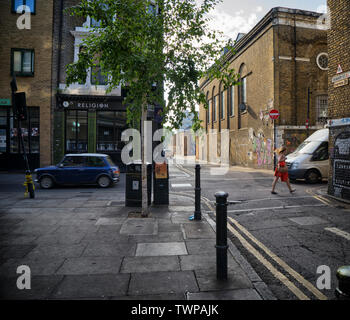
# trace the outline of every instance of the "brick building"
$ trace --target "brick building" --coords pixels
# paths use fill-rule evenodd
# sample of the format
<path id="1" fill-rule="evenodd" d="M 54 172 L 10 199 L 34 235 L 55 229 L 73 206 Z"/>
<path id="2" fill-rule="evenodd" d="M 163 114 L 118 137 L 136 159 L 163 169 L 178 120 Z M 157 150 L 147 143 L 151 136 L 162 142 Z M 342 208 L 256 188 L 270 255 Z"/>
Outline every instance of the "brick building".
<path id="1" fill-rule="evenodd" d="M 32 168 L 50 164 L 51 158 L 51 85 L 52 39 L 53 1 L 41 0 L 0 0 L 0 58 L 2 62 L 0 70 L 0 170 L 20 169 L 24 168 L 23 158 L 19 147 L 18 130 L 18 124 L 13 118 L 11 103 L 11 95 L 10 82 L 14 72 L 16 75 L 18 92 L 26 92 L 28 111 L 28 120 L 22 122 L 21 126 L 30 162 Z M 23 9 L 28 13 L 23 14 Z"/>
<path id="2" fill-rule="evenodd" d="M 98 152 L 109 154 L 115 162 L 119 163 L 122 146 L 121 133 L 126 127 L 126 110 L 122 103 L 122 90 L 120 86 L 107 94 L 107 79 L 100 69 L 89 71 L 85 83 L 77 83 L 66 87 L 65 81 L 66 77 L 66 65 L 78 60 L 78 55 L 83 45 L 83 39 L 100 23 L 88 17 L 80 18 L 69 15 L 65 10 L 79 3 L 79 0 L 66 0 L 64 1 L 55 1 L 54 8 L 54 35 L 53 44 L 55 48 L 53 58 L 53 74 L 52 83 L 55 93 L 52 98 L 52 105 L 54 116 L 53 141 L 53 156 L 54 162 L 59 161 L 65 153 Z"/>
<path id="3" fill-rule="evenodd" d="M 330 148 L 330 156 L 329 194 L 344 199 L 350 200 L 350 87 L 349 83 L 350 73 L 350 1 L 346 0 L 328 0 L 331 18 L 331 27 L 328 32 L 329 68 L 329 108 Z"/>
<path id="4" fill-rule="evenodd" d="M 235 54 L 228 53 L 223 57 L 230 60 L 230 64 L 241 76 L 241 85 L 225 89 L 217 80 L 210 82 L 206 79 L 202 79 L 200 85 L 207 98 L 209 108 L 200 107 L 200 118 L 203 122 L 202 126 L 208 134 L 210 129 L 217 130 L 217 149 L 220 156 L 220 131 L 225 129 L 229 130 L 229 163 L 259 168 L 273 168 L 273 149 L 285 144 L 291 152 L 309 135 L 318 129 L 323 128 L 327 120 L 328 98 L 328 63 L 326 26 L 322 22 L 321 14 L 313 12 L 278 7 L 273 9 L 248 33 L 244 35 L 240 34 L 236 41 L 235 48 Z M 200 152 L 206 149 L 200 142 L 197 149 L 197 158 L 207 159 L 208 151 Z M 269 116 L 269 111 L 276 108 L 280 114 L 280 118 L 273 123 Z M 208 139 L 208 144 L 213 145 Z"/>

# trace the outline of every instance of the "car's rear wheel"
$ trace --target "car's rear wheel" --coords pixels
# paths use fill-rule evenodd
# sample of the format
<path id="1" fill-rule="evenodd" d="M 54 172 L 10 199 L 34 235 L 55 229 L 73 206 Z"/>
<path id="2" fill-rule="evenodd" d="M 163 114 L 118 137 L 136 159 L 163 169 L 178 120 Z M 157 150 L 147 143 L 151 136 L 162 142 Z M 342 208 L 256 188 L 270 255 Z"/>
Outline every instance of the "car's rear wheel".
<path id="1" fill-rule="evenodd" d="M 40 179 L 40 187 L 44 189 L 49 189 L 53 187 L 54 183 L 53 179 L 52 178 L 48 176 L 45 176 Z"/>
<path id="2" fill-rule="evenodd" d="M 106 188 L 110 186 L 111 184 L 111 179 L 106 176 L 102 176 L 98 178 L 97 183 L 101 188 Z"/>
<path id="3" fill-rule="evenodd" d="M 321 174 L 317 171 L 319 170 L 311 169 L 313 170 L 308 170 L 305 175 L 305 180 L 306 178 L 307 183 L 311 184 L 315 184 L 319 182 L 320 182 L 321 178 Z"/>

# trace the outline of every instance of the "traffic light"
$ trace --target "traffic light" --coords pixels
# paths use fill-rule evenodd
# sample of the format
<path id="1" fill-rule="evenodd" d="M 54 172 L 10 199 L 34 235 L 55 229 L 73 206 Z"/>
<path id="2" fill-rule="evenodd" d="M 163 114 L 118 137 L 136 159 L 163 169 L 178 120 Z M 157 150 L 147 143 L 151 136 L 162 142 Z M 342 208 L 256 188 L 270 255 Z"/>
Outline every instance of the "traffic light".
<path id="1" fill-rule="evenodd" d="M 20 92 L 14 94 L 13 110 L 15 118 L 21 121 L 26 120 L 27 120 L 27 114 L 26 97 L 25 92 Z"/>

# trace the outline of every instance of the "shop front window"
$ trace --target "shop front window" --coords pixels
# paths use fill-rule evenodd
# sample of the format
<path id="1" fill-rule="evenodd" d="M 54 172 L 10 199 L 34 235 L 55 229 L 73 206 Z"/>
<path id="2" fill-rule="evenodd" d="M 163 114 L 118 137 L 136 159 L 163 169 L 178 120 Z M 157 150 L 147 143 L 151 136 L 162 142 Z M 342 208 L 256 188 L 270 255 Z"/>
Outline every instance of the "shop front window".
<path id="1" fill-rule="evenodd" d="M 25 121 L 21 121 L 21 130 L 24 142 L 25 148 L 27 153 L 31 154 L 40 152 L 40 134 L 39 129 L 40 117 L 39 112 L 40 112 L 38 107 L 28 107 L 28 119 Z M 19 137 L 19 129 L 18 120 L 14 119 L 12 111 L 10 113 L 10 153 L 22 153 L 22 148 L 20 144 Z"/>
<path id="2" fill-rule="evenodd" d="M 87 118 L 88 114 L 87 111 L 70 110 L 66 112 L 66 152 L 78 153 L 87 152 L 88 148 L 88 123 Z"/>
<path id="3" fill-rule="evenodd" d="M 121 139 L 121 135 L 123 131 L 127 128 L 126 121 L 126 112 L 120 111 L 112 112 L 108 112 L 101 111 L 97 113 L 97 152 L 112 152 L 121 151 L 124 146 L 124 142 Z"/>

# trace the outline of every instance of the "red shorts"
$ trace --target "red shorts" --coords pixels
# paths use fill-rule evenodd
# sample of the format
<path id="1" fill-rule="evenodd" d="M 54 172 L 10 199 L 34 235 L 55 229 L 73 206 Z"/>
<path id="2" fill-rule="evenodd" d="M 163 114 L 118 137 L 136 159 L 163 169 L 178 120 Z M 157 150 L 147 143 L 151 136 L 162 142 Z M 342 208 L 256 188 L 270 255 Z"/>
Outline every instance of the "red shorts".
<path id="1" fill-rule="evenodd" d="M 289 177 L 288 172 L 283 172 L 283 173 L 278 171 L 278 168 L 276 168 L 274 176 L 276 177 L 280 177 L 282 182 L 284 182 L 288 181 Z M 287 164 L 284 162 L 280 162 L 279 165 L 281 167 L 283 167 Z"/>

